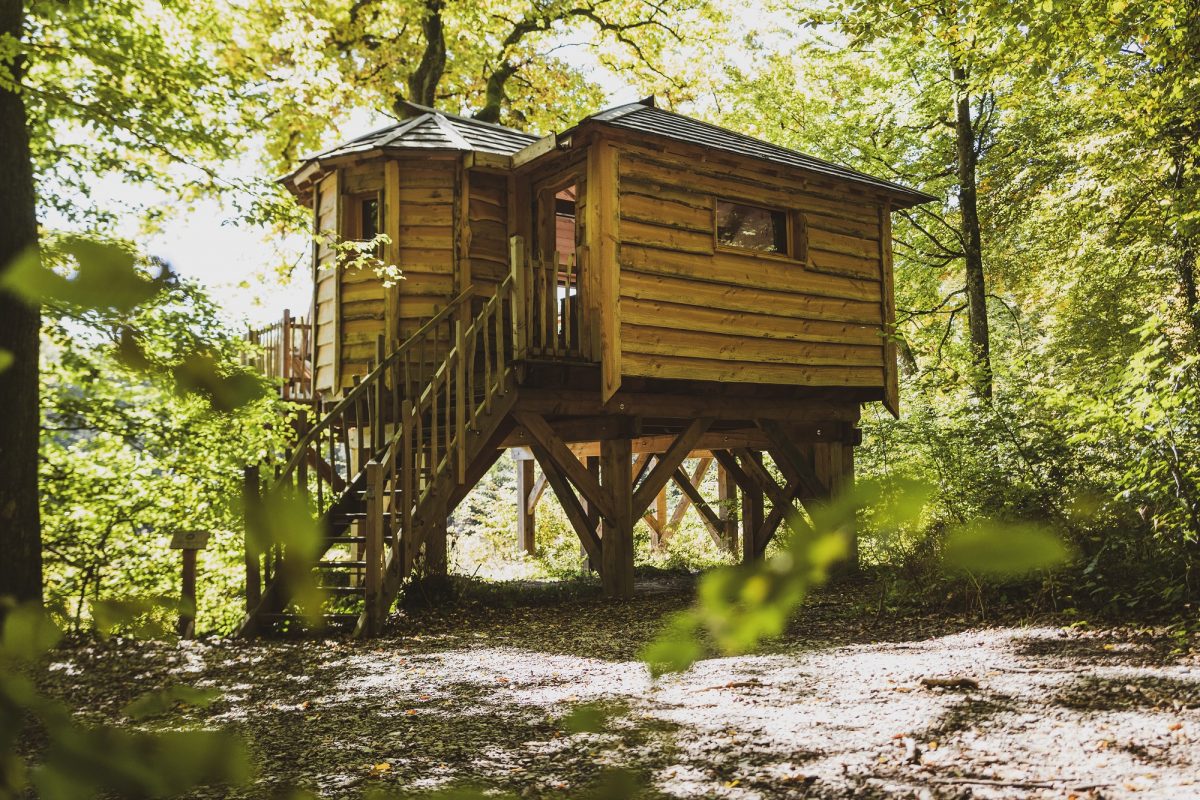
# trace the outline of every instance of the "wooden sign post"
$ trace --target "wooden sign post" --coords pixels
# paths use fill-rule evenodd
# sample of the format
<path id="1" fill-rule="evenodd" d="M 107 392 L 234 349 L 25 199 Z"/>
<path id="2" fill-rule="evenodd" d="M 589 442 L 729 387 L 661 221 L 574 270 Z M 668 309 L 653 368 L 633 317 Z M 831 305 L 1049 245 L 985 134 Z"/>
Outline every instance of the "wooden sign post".
<path id="1" fill-rule="evenodd" d="M 194 637 L 197 560 L 197 554 L 199 550 L 205 549 L 210 535 L 209 531 L 176 531 L 172 538 L 169 548 L 182 550 L 183 561 L 182 578 L 182 601 L 180 618 L 176 630 L 182 639 L 190 639 Z"/>

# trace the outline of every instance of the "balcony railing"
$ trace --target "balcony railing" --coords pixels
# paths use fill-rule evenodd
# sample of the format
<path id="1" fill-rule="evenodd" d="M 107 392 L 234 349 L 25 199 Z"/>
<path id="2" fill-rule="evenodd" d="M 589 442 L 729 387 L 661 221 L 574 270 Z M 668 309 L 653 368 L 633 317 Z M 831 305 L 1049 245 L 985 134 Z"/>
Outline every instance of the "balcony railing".
<path id="1" fill-rule="evenodd" d="M 312 367 L 311 363 L 312 325 L 302 317 L 294 317 L 285 309 L 280 321 L 247 332 L 246 338 L 253 346 L 253 351 L 243 358 L 243 363 L 279 384 L 282 399 L 298 402 L 309 402 L 313 401 Z"/>

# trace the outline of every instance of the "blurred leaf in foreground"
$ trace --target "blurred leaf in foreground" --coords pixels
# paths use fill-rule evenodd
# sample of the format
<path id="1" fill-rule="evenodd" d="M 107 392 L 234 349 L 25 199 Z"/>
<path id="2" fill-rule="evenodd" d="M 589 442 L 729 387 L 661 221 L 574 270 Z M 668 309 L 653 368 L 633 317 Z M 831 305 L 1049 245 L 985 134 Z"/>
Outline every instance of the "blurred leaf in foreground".
<path id="1" fill-rule="evenodd" d="M 1060 565 L 1070 558 L 1071 552 L 1061 538 L 1048 528 L 1034 523 L 1013 523 L 990 520 L 980 520 L 954 530 L 945 541 L 944 562 L 948 568 L 985 576 L 1001 578 L 1018 577 L 1034 571 Z"/>
<path id="2" fill-rule="evenodd" d="M 266 552 L 275 547 L 281 548 L 283 557 L 278 566 L 278 577 L 287 587 L 287 593 L 311 626 L 321 625 L 325 594 L 318 583 L 311 567 L 323 548 L 323 533 L 314 513 L 305 497 L 292 490 L 270 491 L 263 496 L 247 498 L 247 531 L 257 551 Z"/>
<path id="3" fill-rule="evenodd" d="M 167 713 L 179 705 L 190 706 L 196 708 L 205 708 L 221 697 L 222 693 L 215 689 L 203 689 L 182 685 L 175 685 L 164 689 L 145 693 L 129 703 L 122 710 L 123 714 L 135 720 L 141 720 Z"/>
<path id="4" fill-rule="evenodd" d="M 128 311 L 154 297 L 162 287 L 162 277 L 153 279 L 138 269 L 136 256 L 131 250 L 119 244 L 71 234 L 59 234 L 45 239 L 40 249 L 28 249 L 13 262 L 0 280 L 0 287 L 12 292 L 32 304 L 41 305 L 50 302 L 62 302 L 82 308 L 108 309 Z"/>

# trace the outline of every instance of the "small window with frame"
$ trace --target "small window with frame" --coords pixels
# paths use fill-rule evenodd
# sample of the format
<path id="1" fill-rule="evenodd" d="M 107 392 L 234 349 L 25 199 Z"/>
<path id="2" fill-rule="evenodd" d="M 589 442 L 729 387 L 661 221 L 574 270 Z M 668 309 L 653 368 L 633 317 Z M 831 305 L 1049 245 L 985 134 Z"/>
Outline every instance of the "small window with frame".
<path id="1" fill-rule="evenodd" d="M 380 221 L 379 216 L 380 206 L 379 197 L 375 196 L 361 199 L 359 208 L 360 232 L 359 239 L 363 241 L 373 240 L 380 232 Z"/>
<path id="2" fill-rule="evenodd" d="M 789 215 L 787 211 L 715 198 L 715 230 L 716 244 L 720 247 L 747 250 L 755 252 L 785 256 L 789 256 Z"/>

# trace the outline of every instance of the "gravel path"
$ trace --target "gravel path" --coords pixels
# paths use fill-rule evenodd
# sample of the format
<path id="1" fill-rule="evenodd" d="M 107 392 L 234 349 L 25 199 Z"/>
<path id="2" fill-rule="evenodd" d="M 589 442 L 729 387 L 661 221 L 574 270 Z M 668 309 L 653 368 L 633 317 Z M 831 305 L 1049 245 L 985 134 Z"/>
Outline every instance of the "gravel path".
<path id="1" fill-rule="evenodd" d="M 683 606 L 691 595 L 689 581 L 640 583 L 637 600 L 612 604 L 590 596 L 590 589 L 560 597 L 550 590 L 491 595 L 401 616 L 387 637 L 368 643 L 318 640 L 258 643 L 219 641 L 174 645 L 116 642 L 65 649 L 45 677 L 45 685 L 94 720 L 114 720 L 120 707 L 138 693 L 177 682 L 220 688 L 225 698 L 207 709 L 181 709 L 158 725 L 201 724 L 228 728 L 247 737 L 261 771 L 256 784 L 233 793 L 211 790 L 200 796 L 272 797 L 295 785 L 324 797 L 358 797 L 375 788 L 419 792 L 464 782 L 517 792 L 521 797 L 577 797 L 610 766 L 630 771 L 646 797 L 1185 798 L 1200 797 L 1200 657 L 1171 654 L 1176 642 L 1154 631 L 1069 629 L 1050 624 L 976 626 L 954 618 L 879 619 L 857 612 L 849 590 L 829 590 L 804 610 L 786 637 L 761 655 L 705 660 L 686 673 L 652 682 L 635 654 L 663 614 Z M 563 718 L 584 703 L 601 703 L 609 715 L 600 733 L 572 733 Z"/>

